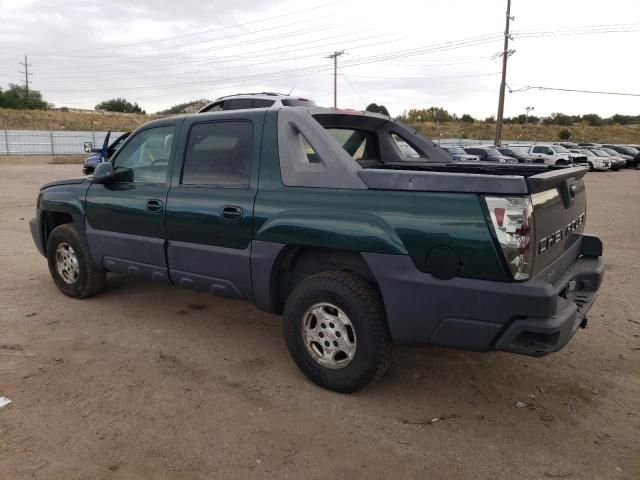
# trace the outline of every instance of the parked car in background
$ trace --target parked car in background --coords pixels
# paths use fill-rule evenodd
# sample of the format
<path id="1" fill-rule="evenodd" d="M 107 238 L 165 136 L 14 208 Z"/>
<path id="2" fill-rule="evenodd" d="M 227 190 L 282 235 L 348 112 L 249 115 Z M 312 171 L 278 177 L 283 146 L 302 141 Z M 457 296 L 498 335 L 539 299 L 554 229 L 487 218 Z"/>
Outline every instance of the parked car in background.
<path id="1" fill-rule="evenodd" d="M 632 167 L 639 168 L 640 158 L 640 148 L 636 148 L 632 146 L 622 145 L 616 145 L 606 144 L 602 146 L 611 149 L 619 153 L 631 156 L 632 160 L 627 164 L 628 167 Z"/>
<path id="2" fill-rule="evenodd" d="M 626 167 L 630 166 L 633 161 L 633 156 L 617 152 L 616 150 L 609 148 L 603 146 L 601 150 L 602 150 L 611 155 L 615 157 L 617 157 L 625 161 L 624 167 Z"/>
<path id="3" fill-rule="evenodd" d="M 478 156 L 481 161 L 495 162 L 500 163 L 518 163 L 518 160 L 512 157 L 504 155 L 500 151 L 493 147 L 465 147 L 464 150 L 467 154 L 475 155 Z"/>
<path id="4" fill-rule="evenodd" d="M 535 156 L 530 154 L 527 146 L 510 145 L 506 147 L 497 148 L 499 152 L 506 156 L 512 157 L 516 159 L 520 163 L 545 163 L 543 159 L 538 158 Z"/>
<path id="5" fill-rule="evenodd" d="M 109 142 L 111 131 L 108 131 L 104 141 L 102 147 L 98 149 L 94 148 L 92 142 L 84 142 L 84 149 L 86 153 L 94 153 L 90 157 L 86 158 L 83 163 L 83 174 L 88 175 L 92 174 L 98 164 L 102 162 L 107 161 L 130 134 L 132 132 L 126 132 L 118 137 L 109 146 Z"/>
<path id="6" fill-rule="evenodd" d="M 462 147 L 458 146 L 442 146 L 456 161 L 478 161 L 481 159 L 476 155 L 468 154 Z"/>
<path id="7" fill-rule="evenodd" d="M 571 142 L 556 142 L 555 145 L 559 145 L 564 147 L 568 149 L 574 148 L 578 148 L 578 144 Z"/>
<path id="8" fill-rule="evenodd" d="M 562 146 L 558 145 L 531 145 L 529 148 L 529 153 L 539 159 L 543 159 L 545 164 L 549 165 L 566 166 L 573 164 L 571 153 L 569 150 Z"/>
<path id="9" fill-rule="evenodd" d="M 590 150 L 586 149 L 571 149 L 572 153 L 581 153 L 587 157 L 588 165 L 590 170 L 603 171 L 609 170 L 611 167 L 611 162 L 607 159 L 597 155 Z"/>
<path id="10" fill-rule="evenodd" d="M 609 160 L 611 166 L 611 170 L 617 171 L 626 166 L 626 162 L 622 159 L 616 156 L 612 155 L 608 153 L 602 149 L 598 148 L 588 148 L 592 152 L 597 156 L 601 158 L 605 158 Z"/>
<path id="11" fill-rule="evenodd" d="M 238 94 L 221 97 L 201 108 L 197 113 L 209 112 L 258 108 L 276 108 L 298 106 L 316 106 L 312 100 L 302 97 L 276 93 L 272 92 L 261 92 L 257 93 Z"/>

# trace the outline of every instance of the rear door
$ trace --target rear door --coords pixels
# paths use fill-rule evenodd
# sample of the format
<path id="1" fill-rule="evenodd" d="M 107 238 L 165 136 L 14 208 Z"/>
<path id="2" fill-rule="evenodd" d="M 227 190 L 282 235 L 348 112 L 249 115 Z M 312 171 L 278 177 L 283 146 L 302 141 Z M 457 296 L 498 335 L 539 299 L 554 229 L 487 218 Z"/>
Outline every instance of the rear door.
<path id="1" fill-rule="evenodd" d="M 250 258 L 254 201 L 257 189 L 257 167 L 259 159 L 264 112 L 246 110 L 225 114 L 220 113 L 208 118 L 196 117 L 185 120 L 179 148 L 183 162 L 177 161 L 172 176 L 172 184 L 167 198 L 166 217 L 167 255 L 171 280 L 182 287 L 230 297 L 251 298 Z"/>

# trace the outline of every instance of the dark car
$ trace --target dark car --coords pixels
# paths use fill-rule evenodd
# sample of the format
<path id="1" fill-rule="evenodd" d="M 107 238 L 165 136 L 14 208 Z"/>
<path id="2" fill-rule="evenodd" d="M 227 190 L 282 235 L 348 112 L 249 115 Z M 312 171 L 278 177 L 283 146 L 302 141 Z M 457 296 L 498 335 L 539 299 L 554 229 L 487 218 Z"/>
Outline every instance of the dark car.
<path id="1" fill-rule="evenodd" d="M 483 161 L 502 163 L 518 163 L 518 160 L 510 156 L 505 155 L 501 153 L 498 149 L 491 147 L 465 147 L 464 149 L 466 153 L 478 156 L 482 162 Z"/>
<path id="2" fill-rule="evenodd" d="M 620 154 L 630 156 L 631 160 L 627 162 L 627 166 L 630 167 L 640 168 L 640 148 L 632 146 L 624 145 L 615 145 L 607 144 L 602 147 L 613 150 Z"/>
<path id="3" fill-rule="evenodd" d="M 116 138 L 114 142 L 109 145 L 109 141 L 111 132 L 109 131 L 104 140 L 102 148 L 98 149 L 94 148 L 91 142 L 84 142 L 84 149 L 86 153 L 95 153 L 84 160 L 83 167 L 83 174 L 88 175 L 92 174 L 99 163 L 106 161 L 114 154 L 117 149 L 132 132 L 126 132 Z"/>
<path id="4" fill-rule="evenodd" d="M 634 157 L 630 155 L 622 153 L 619 152 L 611 148 L 608 148 L 604 146 L 601 149 L 613 156 L 617 157 L 625 161 L 623 167 L 627 167 L 631 166 Z"/>
<path id="5" fill-rule="evenodd" d="M 529 153 L 529 148 L 521 146 L 510 146 L 506 147 L 496 148 L 499 152 L 506 156 L 514 158 L 520 163 L 536 163 L 543 164 L 545 163 L 544 159 L 539 158 Z"/>

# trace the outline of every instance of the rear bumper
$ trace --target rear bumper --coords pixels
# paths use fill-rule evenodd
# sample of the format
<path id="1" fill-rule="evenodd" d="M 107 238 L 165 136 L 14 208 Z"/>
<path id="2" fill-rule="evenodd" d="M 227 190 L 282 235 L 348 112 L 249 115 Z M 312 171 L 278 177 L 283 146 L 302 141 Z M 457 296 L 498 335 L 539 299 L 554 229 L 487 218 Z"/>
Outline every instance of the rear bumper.
<path id="1" fill-rule="evenodd" d="M 595 300 L 603 278 L 602 245 L 597 237 L 581 236 L 562 256 L 526 283 L 497 282 L 458 278 L 439 280 L 430 275 L 417 270 L 408 257 L 395 255 L 363 254 L 379 285 L 383 296 L 391 335 L 395 343 L 409 345 L 435 345 L 479 351 L 499 350 L 534 356 L 544 355 L 559 350 L 569 342 L 581 325 L 585 324 L 586 315 Z"/>
<path id="2" fill-rule="evenodd" d="M 597 292 L 603 279 L 603 263 L 601 258 L 580 258 L 574 264 L 553 287 L 553 295 L 557 303 L 556 313 L 551 316 L 544 318 L 532 316 L 514 320 L 495 341 L 495 349 L 505 351 L 533 356 L 540 356 L 560 350 L 570 341 L 581 326 L 586 328 L 587 320 L 587 313 L 593 304 L 597 296 Z"/>

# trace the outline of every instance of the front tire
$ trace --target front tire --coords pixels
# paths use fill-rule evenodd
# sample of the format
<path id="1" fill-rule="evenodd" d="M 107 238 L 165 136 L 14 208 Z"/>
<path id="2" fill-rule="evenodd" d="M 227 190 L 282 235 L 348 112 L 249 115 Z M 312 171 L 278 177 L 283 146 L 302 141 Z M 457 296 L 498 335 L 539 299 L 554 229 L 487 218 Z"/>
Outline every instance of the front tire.
<path id="1" fill-rule="evenodd" d="M 76 228 L 71 224 L 58 225 L 50 234 L 47 243 L 47 257 L 49 269 L 55 284 L 62 293 L 68 296 L 76 298 L 85 298 L 96 294 L 104 288 L 106 280 L 106 272 L 98 269 L 93 265 L 89 254 L 84 247 Z"/>
<path id="2" fill-rule="evenodd" d="M 343 393 L 354 392 L 381 378 L 390 366 L 392 345 L 388 330 L 382 299 L 376 289 L 355 275 L 343 272 L 328 271 L 310 276 L 297 285 L 286 301 L 284 316 L 284 333 L 289 352 L 299 368 L 311 381 L 324 388 Z"/>

